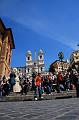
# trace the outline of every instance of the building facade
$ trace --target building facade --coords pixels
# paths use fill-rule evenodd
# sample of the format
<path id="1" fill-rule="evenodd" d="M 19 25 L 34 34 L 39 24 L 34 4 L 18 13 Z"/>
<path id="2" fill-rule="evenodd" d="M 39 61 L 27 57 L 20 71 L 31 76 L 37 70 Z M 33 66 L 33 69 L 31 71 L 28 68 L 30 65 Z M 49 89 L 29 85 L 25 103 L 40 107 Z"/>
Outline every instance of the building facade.
<path id="1" fill-rule="evenodd" d="M 75 63 L 78 63 L 79 61 L 79 50 L 75 51 L 71 54 L 70 59 L 70 61 L 71 65 Z"/>
<path id="2" fill-rule="evenodd" d="M 51 71 L 53 68 L 51 67 L 54 67 L 56 73 L 63 72 L 61 71 L 66 72 L 68 70 L 69 66 L 70 65 L 68 61 L 62 61 L 62 62 L 58 60 L 57 60 L 51 64 L 50 67 Z"/>
<path id="3" fill-rule="evenodd" d="M 33 61 L 32 56 L 32 55 L 31 51 L 28 50 L 26 54 L 26 74 L 27 76 L 31 76 L 33 72 L 42 73 L 43 73 L 45 69 L 44 58 L 44 53 L 41 49 L 38 53 L 38 56 L 36 56 L 36 51 L 35 53 L 35 57 Z"/>
<path id="4" fill-rule="evenodd" d="M 12 49 L 16 49 L 15 48 L 13 37 L 11 28 L 6 28 L 5 25 L 4 25 L 2 20 L 0 18 L 0 77 L 3 77 L 5 75 L 7 78 L 9 76 L 10 70 L 10 66 L 12 53 Z"/>
<path id="5" fill-rule="evenodd" d="M 72 69 L 77 71 L 79 74 L 79 50 L 77 50 L 73 52 L 70 57 L 70 61 L 71 67 Z"/>

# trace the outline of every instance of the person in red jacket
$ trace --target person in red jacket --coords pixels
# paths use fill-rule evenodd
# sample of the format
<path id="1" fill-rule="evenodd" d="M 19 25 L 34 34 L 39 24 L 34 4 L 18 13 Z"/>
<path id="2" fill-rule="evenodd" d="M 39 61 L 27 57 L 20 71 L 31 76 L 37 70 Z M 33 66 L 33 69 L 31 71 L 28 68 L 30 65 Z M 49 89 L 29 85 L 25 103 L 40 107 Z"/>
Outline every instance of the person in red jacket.
<path id="1" fill-rule="evenodd" d="M 42 81 L 41 74 L 39 72 L 38 74 L 35 78 L 35 92 L 34 97 L 36 101 L 37 99 L 38 94 L 39 95 L 39 99 L 42 98 L 41 95 L 42 94 L 41 91 L 41 85 Z"/>
<path id="2" fill-rule="evenodd" d="M 59 72 L 57 78 L 59 84 L 63 84 L 63 77 L 61 73 L 62 72 Z"/>

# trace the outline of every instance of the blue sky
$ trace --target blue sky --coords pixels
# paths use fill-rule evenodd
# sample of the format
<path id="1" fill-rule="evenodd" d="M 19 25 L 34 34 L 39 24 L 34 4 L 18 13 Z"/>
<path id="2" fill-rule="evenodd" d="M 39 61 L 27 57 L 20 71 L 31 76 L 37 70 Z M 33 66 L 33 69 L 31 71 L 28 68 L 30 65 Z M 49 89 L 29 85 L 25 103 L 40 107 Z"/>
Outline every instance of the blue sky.
<path id="1" fill-rule="evenodd" d="M 24 66 L 25 64 L 25 58 L 26 52 L 27 50 L 31 50 L 34 57 L 34 54 L 35 48 L 37 52 L 42 48 L 45 53 L 45 65 L 46 69 L 48 69 L 50 64 L 55 60 L 58 59 L 58 54 L 61 50 L 64 54 L 64 59 L 69 59 L 71 54 L 75 48 L 76 49 L 77 49 L 77 45 L 79 42 L 79 0 L 0 0 L 0 16 L 7 27 L 11 27 L 13 32 L 14 39 L 16 48 L 17 49 L 13 50 L 12 61 L 11 66 Z"/>

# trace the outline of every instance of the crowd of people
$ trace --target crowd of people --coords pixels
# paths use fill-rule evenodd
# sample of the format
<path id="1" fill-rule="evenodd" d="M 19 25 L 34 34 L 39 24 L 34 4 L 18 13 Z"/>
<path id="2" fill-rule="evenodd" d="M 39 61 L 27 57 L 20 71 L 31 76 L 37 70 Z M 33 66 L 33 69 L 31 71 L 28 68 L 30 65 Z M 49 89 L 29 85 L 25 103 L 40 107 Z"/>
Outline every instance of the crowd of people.
<path id="1" fill-rule="evenodd" d="M 59 74 L 55 74 L 49 73 L 49 75 L 43 76 L 39 73 L 38 75 L 34 76 L 33 75 L 32 84 L 32 88 L 35 92 L 35 99 L 37 99 L 37 93 L 39 94 L 39 98 L 41 98 L 41 95 L 44 94 L 48 94 L 50 95 L 51 93 L 56 91 L 58 93 L 65 91 L 74 90 L 75 88 L 77 95 L 78 98 L 79 96 L 79 73 L 71 71 L 72 72 L 67 72 L 63 74 L 62 73 L 62 72 L 57 73 Z"/>
<path id="2" fill-rule="evenodd" d="M 20 78 L 18 74 L 17 69 L 13 70 L 10 74 L 9 79 L 6 79 L 6 77 L 4 75 L 3 78 L 0 79 L 0 96 L 8 96 L 9 94 L 15 92 L 13 93 L 18 93 L 25 94 L 26 95 L 29 89 L 30 83 L 28 79 L 28 78 L 23 81 L 24 80 L 20 80 Z"/>
<path id="3" fill-rule="evenodd" d="M 56 91 L 58 93 L 65 91 L 67 91 L 71 90 L 76 89 L 77 97 L 79 97 L 79 73 L 71 71 L 72 72 L 67 72 L 63 74 L 62 72 L 57 73 L 59 74 L 54 74 L 50 73 L 47 75 L 42 75 L 41 73 L 35 74 L 32 75 L 32 80 L 29 79 L 31 78 L 26 78 L 23 80 L 20 79 L 17 73 L 14 73 L 16 72 L 10 74 L 10 76 L 8 80 L 7 81 L 5 75 L 2 79 L 1 81 L 0 79 L 0 96 L 6 96 L 10 94 L 10 92 L 14 92 L 19 93 L 22 95 L 24 94 L 27 95 L 27 92 L 30 91 L 34 91 L 34 96 L 35 100 L 42 98 L 42 94 L 48 94 L 50 95 L 51 93 Z"/>

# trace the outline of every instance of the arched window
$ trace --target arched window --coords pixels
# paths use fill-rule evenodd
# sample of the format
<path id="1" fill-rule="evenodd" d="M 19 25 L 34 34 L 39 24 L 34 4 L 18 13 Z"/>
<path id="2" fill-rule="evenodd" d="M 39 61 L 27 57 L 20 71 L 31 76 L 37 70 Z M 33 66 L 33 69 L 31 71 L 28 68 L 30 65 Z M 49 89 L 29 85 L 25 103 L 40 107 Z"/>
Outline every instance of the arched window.
<path id="1" fill-rule="evenodd" d="M 43 68 L 41 66 L 41 71 L 43 71 Z"/>
<path id="2" fill-rule="evenodd" d="M 40 59 L 42 59 L 42 55 L 40 55 Z"/>
<path id="3" fill-rule="evenodd" d="M 29 74 L 30 70 L 28 67 L 28 72 Z"/>
<path id="4" fill-rule="evenodd" d="M 19 72 L 21 72 L 21 69 L 19 67 Z"/>
<path id="5" fill-rule="evenodd" d="M 30 60 L 30 57 L 28 55 L 28 60 Z"/>

